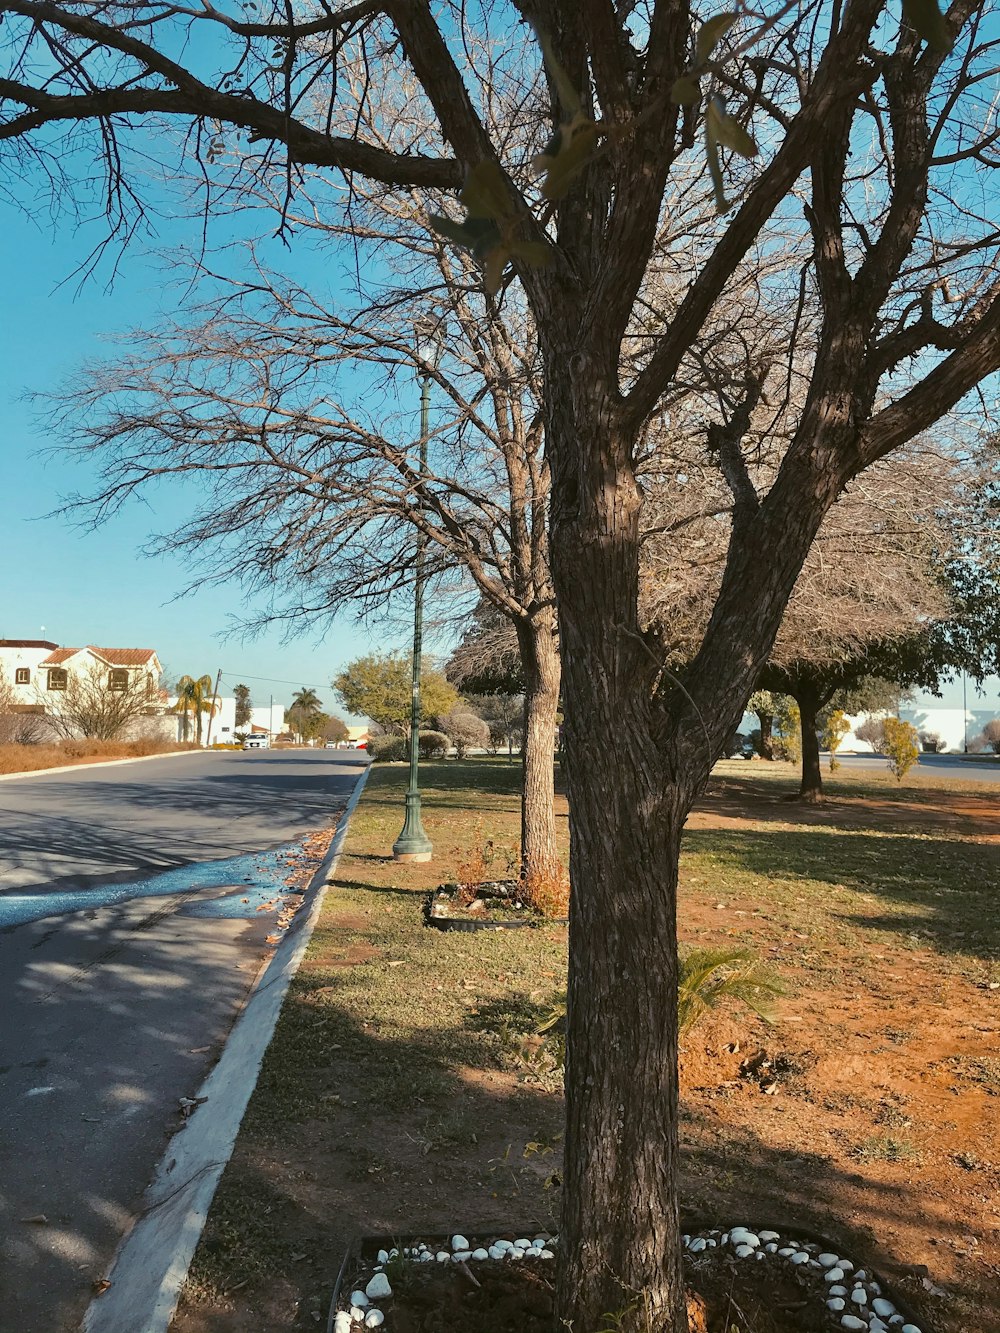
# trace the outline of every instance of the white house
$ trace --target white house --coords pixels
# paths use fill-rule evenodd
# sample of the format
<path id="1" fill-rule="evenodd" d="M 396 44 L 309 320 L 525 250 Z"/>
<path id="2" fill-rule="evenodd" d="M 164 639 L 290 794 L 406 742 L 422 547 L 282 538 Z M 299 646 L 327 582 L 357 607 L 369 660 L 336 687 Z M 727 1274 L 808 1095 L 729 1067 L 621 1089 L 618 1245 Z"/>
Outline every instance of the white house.
<path id="1" fill-rule="evenodd" d="M 161 665 L 155 651 L 147 648 L 63 647 L 46 640 L 6 640 L 0 640 L 0 671 L 10 693 L 10 700 L 14 710 L 42 714 L 57 711 L 59 697 L 65 694 L 74 676 L 95 674 L 99 678 L 105 678 L 105 687 L 112 692 L 140 689 L 149 700 L 149 723 L 140 728 L 145 732 L 159 727 L 153 720 L 165 713 L 167 702 L 160 689 Z"/>

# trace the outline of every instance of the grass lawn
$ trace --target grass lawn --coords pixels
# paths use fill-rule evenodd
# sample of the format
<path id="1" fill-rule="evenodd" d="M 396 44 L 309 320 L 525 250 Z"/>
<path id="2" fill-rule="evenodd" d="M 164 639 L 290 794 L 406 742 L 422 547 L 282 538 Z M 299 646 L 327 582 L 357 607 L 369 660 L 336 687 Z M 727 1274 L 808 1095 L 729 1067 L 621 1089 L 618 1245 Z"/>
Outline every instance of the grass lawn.
<path id="1" fill-rule="evenodd" d="M 680 934 L 690 944 L 751 943 L 781 974 L 789 990 L 771 1027 L 743 1011 L 715 1015 L 693 1031 L 682 1054 L 685 1203 L 690 1210 L 741 1221 L 794 1220 L 820 1229 L 893 1274 L 941 1333 L 1000 1331 L 1000 1234 L 998 1121 L 1000 998 L 1000 815 L 995 793 L 968 780 L 935 788 L 924 776 L 900 789 L 874 774 L 834 775 L 827 804 L 814 810 L 783 801 L 796 782 L 787 765 L 721 764 L 684 837 Z M 331 1289 L 347 1242 L 353 1234 L 553 1223 L 558 1213 L 561 1101 L 557 1081 L 530 1036 L 563 982 L 566 940 L 563 928 L 447 935 L 422 927 L 419 898 L 489 839 L 495 843 L 498 875 L 518 836 L 518 767 L 499 759 L 429 764 L 422 769 L 425 825 L 436 847 L 432 865 L 399 867 L 388 854 L 402 821 L 403 766 L 374 769 L 307 957 L 292 988 L 188 1282 L 174 1333 L 261 1333 L 324 1326 Z"/>

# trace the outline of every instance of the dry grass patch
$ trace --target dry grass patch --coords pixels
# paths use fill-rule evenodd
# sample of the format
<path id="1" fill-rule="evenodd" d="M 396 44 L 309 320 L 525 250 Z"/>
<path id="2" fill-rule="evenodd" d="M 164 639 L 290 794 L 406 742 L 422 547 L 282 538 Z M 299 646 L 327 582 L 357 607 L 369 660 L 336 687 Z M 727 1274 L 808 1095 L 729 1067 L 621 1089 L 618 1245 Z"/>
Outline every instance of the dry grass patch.
<path id="1" fill-rule="evenodd" d="M 144 757 L 200 749 L 197 745 L 145 739 L 133 741 L 84 740 L 66 740 L 47 745 L 0 745 L 0 773 L 8 774 L 38 771 L 50 768 L 112 759 Z"/>

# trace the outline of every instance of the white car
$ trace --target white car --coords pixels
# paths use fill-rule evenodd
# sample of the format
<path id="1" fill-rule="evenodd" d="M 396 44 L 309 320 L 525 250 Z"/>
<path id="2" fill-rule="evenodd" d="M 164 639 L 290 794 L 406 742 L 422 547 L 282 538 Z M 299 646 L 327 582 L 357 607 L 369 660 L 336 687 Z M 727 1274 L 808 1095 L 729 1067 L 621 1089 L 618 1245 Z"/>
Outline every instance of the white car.
<path id="1" fill-rule="evenodd" d="M 244 751 L 253 749 L 264 748 L 269 748 L 269 740 L 267 736 L 258 735 L 254 735 L 246 738 L 243 743 L 242 748 Z"/>

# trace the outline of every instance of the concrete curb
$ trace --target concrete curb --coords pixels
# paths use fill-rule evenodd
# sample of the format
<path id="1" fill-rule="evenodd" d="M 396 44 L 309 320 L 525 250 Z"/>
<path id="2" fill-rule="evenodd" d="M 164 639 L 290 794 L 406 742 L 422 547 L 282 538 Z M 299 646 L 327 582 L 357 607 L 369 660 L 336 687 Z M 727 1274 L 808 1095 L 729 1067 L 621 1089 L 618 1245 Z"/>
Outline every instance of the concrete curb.
<path id="1" fill-rule="evenodd" d="M 22 779 L 32 779 L 65 772 L 85 772 L 100 768 L 145 762 L 155 759 L 190 757 L 213 752 L 203 749 L 186 751 L 171 751 L 155 754 L 100 761 L 83 761 L 79 763 L 29 770 L 7 774 L 0 774 L 0 782 Z"/>
<path id="2" fill-rule="evenodd" d="M 360 775 L 327 853 L 309 885 L 305 901 L 257 982 L 231 1032 L 219 1060 L 197 1094 L 207 1101 L 195 1109 L 184 1129 L 172 1139 L 143 1198 L 138 1217 L 119 1244 L 108 1273 L 110 1287 L 90 1303 L 82 1324 L 82 1333 L 167 1333 L 220 1177 L 230 1157 L 248 1101 L 254 1089 L 264 1054 L 271 1040 L 288 986 L 300 963 L 317 920 L 328 885 L 335 872 L 352 815 L 367 781 L 370 764 Z"/>

